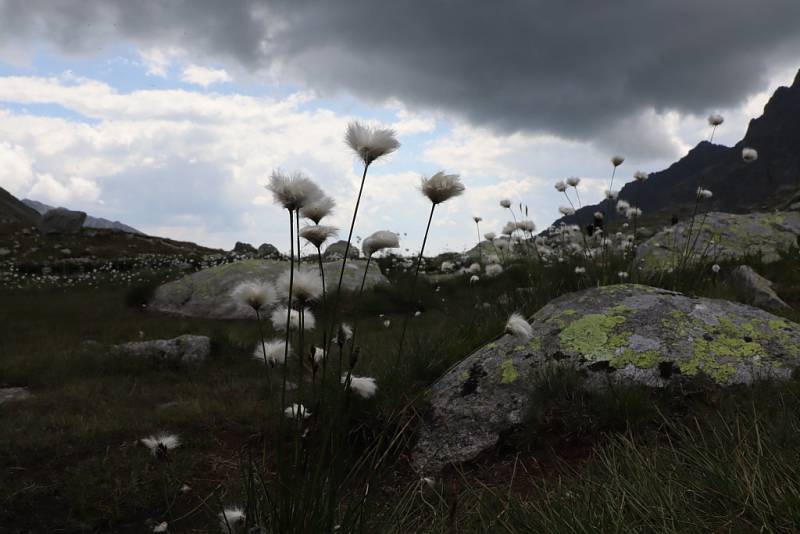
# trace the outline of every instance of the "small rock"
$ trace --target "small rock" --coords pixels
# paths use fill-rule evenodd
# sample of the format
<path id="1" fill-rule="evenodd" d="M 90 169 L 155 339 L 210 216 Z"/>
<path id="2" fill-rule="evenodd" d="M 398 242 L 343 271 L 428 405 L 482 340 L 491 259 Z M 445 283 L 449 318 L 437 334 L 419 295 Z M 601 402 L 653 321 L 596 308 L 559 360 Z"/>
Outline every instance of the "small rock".
<path id="1" fill-rule="evenodd" d="M 0 388 L 0 404 L 3 404 L 7 402 L 18 401 L 29 399 L 31 395 L 27 388 L 21 387 L 12 387 L 8 388 Z"/>
<path id="2" fill-rule="evenodd" d="M 207 336 L 189 335 L 183 335 L 172 339 L 164 340 L 153 340 L 120 344 L 114 347 L 114 352 L 126 356 L 150 358 L 155 360 L 176 363 L 192 363 L 206 360 L 210 354 L 210 340 Z"/>
<path id="3" fill-rule="evenodd" d="M 0 256 L 5 256 L 10 254 L 12 252 L 8 249 L 4 248 L 0 248 Z"/>
<path id="4" fill-rule="evenodd" d="M 744 292 L 754 305 L 764 308 L 783 310 L 791 309 L 775 292 L 772 287 L 772 282 L 755 272 L 750 266 L 745 265 L 741 265 L 731 272 L 732 279 L 738 288 Z"/>

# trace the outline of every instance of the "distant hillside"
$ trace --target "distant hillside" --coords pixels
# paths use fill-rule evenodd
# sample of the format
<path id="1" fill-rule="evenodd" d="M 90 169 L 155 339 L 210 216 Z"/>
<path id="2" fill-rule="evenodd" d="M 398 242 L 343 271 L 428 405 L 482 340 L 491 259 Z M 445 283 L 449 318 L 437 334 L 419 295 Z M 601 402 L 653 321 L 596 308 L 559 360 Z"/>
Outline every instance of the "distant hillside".
<path id="1" fill-rule="evenodd" d="M 0 224 L 15 224 L 36 225 L 41 215 L 35 210 L 26 205 L 0 186 Z"/>
<path id="2" fill-rule="evenodd" d="M 800 189 L 800 70 L 791 87 L 779 87 L 766 105 L 762 116 L 750 121 L 745 137 L 732 148 L 702 141 L 681 159 L 663 171 L 651 173 L 649 179 L 643 182 L 629 182 L 622 188 L 618 197 L 642 208 L 646 217 L 660 214 L 666 217 L 673 215 L 685 217 L 693 207 L 697 187 L 702 186 L 713 191 L 712 208 L 716 211 L 737 213 L 781 207 Z M 618 216 L 609 201 L 605 200 L 598 204 L 583 207 L 573 215 L 558 219 L 554 224 L 561 223 L 586 225 L 591 223 L 595 211 L 607 212 L 611 221 Z M 759 152 L 758 161 L 748 164 L 742 162 L 741 155 L 743 147 L 753 147 Z M 626 168 L 626 172 L 616 174 L 629 176 L 634 170 Z"/>
<path id="3" fill-rule="evenodd" d="M 141 231 L 122 223 L 118 221 L 111 221 L 107 219 L 94 217 L 89 215 L 84 222 L 83 226 L 87 228 L 102 229 L 144 235 Z M 48 211 L 56 208 L 35 200 L 27 199 L 23 199 L 21 202 L 43 215 Z"/>

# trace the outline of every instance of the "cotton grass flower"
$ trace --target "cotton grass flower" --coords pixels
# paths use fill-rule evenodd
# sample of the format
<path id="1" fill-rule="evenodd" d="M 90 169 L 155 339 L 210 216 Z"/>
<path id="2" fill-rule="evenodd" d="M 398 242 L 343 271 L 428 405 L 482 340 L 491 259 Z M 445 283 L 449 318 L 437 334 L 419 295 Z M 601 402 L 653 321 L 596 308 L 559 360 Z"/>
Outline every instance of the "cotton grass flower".
<path id="1" fill-rule="evenodd" d="M 566 179 L 566 183 L 568 186 L 576 188 L 579 184 L 581 180 L 579 177 L 570 177 Z"/>
<path id="2" fill-rule="evenodd" d="M 505 332 L 527 341 L 529 339 L 533 336 L 533 331 L 532 327 L 521 314 L 514 312 L 509 318 L 505 326 Z"/>
<path id="3" fill-rule="evenodd" d="M 275 290 L 272 285 L 266 282 L 258 281 L 247 281 L 239 284 L 232 290 L 231 297 L 236 301 L 242 304 L 250 307 L 257 312 L 263 308 L 271 306 L 276 300 Z"/>
<path id="4" fill-rule="evenodd" d="M 713 142 L 713 139 L 716 128 L 724 122 L 724 117 L 717 113 L 713 113 L 708 118 L 708 124 L 712 127 L 712 131 L 708 142 Z"/>
<path id="5" fill-rule="evenodd" d="M 713 194 L 711 190 L 705 189 L 701 187 L 698 187 L 696 194 L 698 199 L 709 199 L 713 197 Z"/>
<path id="6" fill-rule="evenodd" d="M 282 205 L 286 209 L 293 212 L 300 209 L 321 199 L 324 195 L 319 187 L 308 177 L 300 172 L 296 172 L 289 174 L 283 172 L 279 170 L 274 170 L 270 178 L 270 183 L 265 187 L 272 192 L 275 202 Z"/>
<path id="7" fill-rule="evenodd" d="M 583 274 L 586 272 L 586 268 L 585 267 L 577 266 L 574 270 L 575 274 Z"/>
<path id="8" fill-rule="evenodd" d="M 182 444 L 179 436 L 175 434 L 163 433 L 164 432 L 149 436 L 140 440 L 143 445 L 148 448 L 153 455 L 164 454 L 168 451 L 177 448 Z"/>
<path id="9" fill-rule="evenodd" d="M 473 216 L 473 220 L 476 224 L 481 222 L 483 220 L 482 217 L 478 216 Z"/>
<path id="10" fill-rule="evenodd" d="M 305 268 L 298 268 L 293 274 L 288 270 L 283 272 L 278 278 L 276 283 L 278 294 L 283 298 L 288 298 L 290 283 L 293 283 L 292 294 L 300 303 L 304 303 L 315 300 L 321 296 L 323 288 L 322 283 L 322 279 L 319 273 L 313 270 Z"/>
<path id="11" fill-rule="evenodd" d="M 607 189 L 605 190 L 604 191 L 604 195 L 606 199 L 611 200 L 616 200 L 619 194 L 619 190 L 613 190 Z"/>
<path id="12" fill-rule="evenodd" d="M 484 237 L 487 241 L 491 242 L 495 240 L 496 236 L 497 235 L 493 232 L 489 232 L 485 234 L 484 233 Z"/>
<path id="13" fill-rule="evenodd" d="M 500 202 L 500 206 L 504 208 L 509 209 L 511 206 L 511 201 L 508 199 L 502 199 Z"/>
<path id="14" fill-rule="evenodd" d="M 334 227 L 315 224 L 317 225 L 307 225 L 300 229 L 300 236 L 307 241 L 312 244 L 315 248 L 320 249 L 323 243 L 338 233 L 338 229 Z"/>
<path id="15" fill-rule="evenodd" d="M 517 228 L 523 231 L 527 232 L 532 233 L 536 231 L 536 227 L 533 221 L 529 220 L 522 220 L 517 223 Z"/>
<path id="16" fill-rule="evenodd" d="M 390 231 L 380 230 L 375 232 L 362 241 L 362 251 L 367 258 L 371 257 L 376 252 L 389 248 L 399 248 L 399 235 Z"/>
<path id="17" fill-rule="evenodd" d="M 339 327 L 336 335 L 335 342 L 340 345 L 342 345 L 347 341 L 351 339 L 353 334 L 353 330 L 351 326 L 345 323 L 341 323 Z"/>
<path id="18" fill-rule="evenodd" d="M 301 404 L 294 403 L 288 407 L 284 410 L 284 415 L 288 418 L 292 419 L 299 418 L 305 419 L 311 416 L 312 414 L 306 407 Z"/>
<path id="19" fill-rule="evenodd" d="M 420 188 L 422 192 L 434 205 L 442 203 L 456 196 L 460 195 L 464 192 L 465 188 L 461 182 L 458 174 L 445 174 L 442 170 L 428 178 L 422 178 Z"/>
<path id="20" fill-rule="evenodd" d="M 370 377 L 359 377 L 352 374 L 349 378 L 349 389 L 364 399 L 368 399 L 372 397 L 376 394 L 378 388 L 375 379 Z M 346 385 L 347 375 L 343 375 L 341 378 L 341 383 Z"/>
<path id="21" fill-rule="evenodd" d="M 154 527 L 152 531 L 154 533 L 164 533 L 168 531 L 168 523 L 166 522 L 162 522 Z"/>
<path id="22" fill-rule="evenodd" d="M 480 280 L 479 276 L 476 275 L 472 275 L 469 280 L 469 283 L 472 284 L 477 282 Z"/>
<path id="23" fill-rule="evenodd" d="M 756 161 L 758 158 L 758 154 L 756 150 L 752 148 L 746 147 L 742 151 L 742 158 L 744 162 L 749 163 Z"/>
<path id="24" fill-rule="evenodd" d="M 503 269 L 501 265 L 495 264 L 491 264 L 486 266 L 485 272 L 487 276 L 492 277 L 496 276 L 502 273 Z"/>
<path id="25" fill-rule="evenodd" d="M 623 200 L 618 200 L 616 206 L 616 210 L 619 214 L 623 214 L 630 208 L 630 204 L 627 201 Z"/>
<path id="26" fill-rule="evenodd" d="M 322 197 L 301 207 L 300 213 L 302 217 L 309 219 L 318 225 L 322 219 L 330 214 L 335 206 L 335 201 L 330 197 L 323 195 Z"/>
<path id="27" fill-rule="evenodd" d="M 624 280 L 628 278 L 628 273 L 624 271 L 620 271 L 619 273 L 618 271 L 618 277 L 621 279 L 619 280 Z"/>
<path id="28" fill-rule="evenodd" d="M 253 353 L 253 358 L 264 361 L 266 353 L 266 362 L 272 366 L 276 364 L 284 364 L 286 360 L 285 357 L 287 353 L 291 354 L 292 348 L 290 343 L 287 351 L 286 346 L 286 342 L 282 339 L 275 339 L 266 342 L 262 345 L 261 343 L 257 344 Z"/>
<path id="29" fill-rule="evenodd" d="M 222 512 L 218 514 L 221 528 L 224 532 L 229 532 L 238 530 L 240 524 L 244 522 L 245 518 L 245 513 L 240 507 L 231 507 L 229 508 L 225 508 Z"/>
<path id="30" fill-rule="evenodd" d="M 554 188 L 559 192 L 563 193 L 566 191 L 567 187 L 566 183 L 562 180 L 559 180 L 554 184 Z"/>
<path id="31" fill-rule="evenodd" d="M 575 214 L 575 210 L 574 209 L 569 207 L 562 206 L 558 208 L 558 211 L 564 216 L 570 216 Z"/>
<path id="32" fill-rule="evenodd" d="M 287 307 L 279 307 L 272 312 L 271 317 L 271 321 L 275 329 L 282 331 L 286 330 L 288 311 Z M 303 316 L 303 320 L 304 330 L 313 330 L 315 327 L 315 318 L 309 309 L 305 308 Z M 292 309 L 289 321 L 289 330 L 298 330 L 300 323 L 300 314 L 298 310 Z"/>
<path id="33" fill-rule="evenodd" d="M 715 274 L 720 272 L 721 267 L 717 264 L 713 264 L 715 265 L 712 265 L 711 269 Z"/>
<path id="34" fill-rule="evenodd" d="M 356 121 L 348 124 L 345 136 L 345 141 L 364 163 L 366 167 L 382 156 L 392 153 L 400 147 L 400 143 L 395 136 L 395 131 L 391 129 L 379 128 L 368 126 Z"/>
<path id="35" fill-rule="evenodd" d="M 633 176 L 636 181 L 641 182 L 645 181 L 649 178 L 649 174 L 647 172 L 641 171 L 636 171 Z"/>
<path id="36" fill-rule="evenodd" d="M 510 236 L 517 228 L 516 223 L 512 222 L 508 222 L 502 229 L 502 234 Z"/>
<path id="37" fill-rule="evenodd" d="M 623 156 L 616 155 L 611 158 L 612 166 L 617 167 L 623 163 L 625 159 Z"/>

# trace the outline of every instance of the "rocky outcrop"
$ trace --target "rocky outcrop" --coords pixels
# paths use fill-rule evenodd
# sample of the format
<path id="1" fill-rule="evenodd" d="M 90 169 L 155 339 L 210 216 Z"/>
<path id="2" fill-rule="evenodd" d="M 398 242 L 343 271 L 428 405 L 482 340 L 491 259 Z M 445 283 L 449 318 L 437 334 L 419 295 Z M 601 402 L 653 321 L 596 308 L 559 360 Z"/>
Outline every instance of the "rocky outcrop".
<path id="1" fill-rule="evenodd" d="M 734 269 L 731 275 L 731 279 L 739 290 L 746 295 L 749 301 L 756 306 L 769 309 L 780 310 L 787 310 L 791 309 L 775 292 L 770 281 L 757 273 L 750 266 L 742 265 Z"/>
<path id="2" fill-rule="evenodd" d="M 532 319 L 533 336 L 526 341 L 507 334 L 479 349 L 451 369 L 430 388 L 429 407 L 414 454 L 414 464 L 424 472 L 436 470 L 449 463 L 470 460 L 497 443 L 501 434 L 521 423 L 525 417 L 536 381 L 536 372 L 547 365 L 568 365 L 587 375 L 586 384 L 596 387 L 615 382 L 661 387 L 669 383 L 703 375 L 723 386 L 750 382 L 759 377 L 787 378 L 800 362 L 800 325 L 750 306 L 721 300 L 687 297 L 674 292 L 638 285 L 619 285 L 595 288 L 562 296 L 543 307 Z"/>
<path id="3" fill-rule="evenodd" d="M 211 351 L 210 339 L 206 336 L 192 335 L 183 335 L 172 339 L 162 340 L 151 340 L 125 343 L 115 346 L 112 352 L 117 355 L 139 358 L 144 358 L 159 362 L 173 364 L 202 362 L 207 359 Z"/>
<path id="4" fill-rule="evenodd" d="M 87 215 L 85 212 L 69 210 L 64 208 L 57 208 L 47 211 L 42 217 L 38 224 L 39 231 L 43 234 L 76 234 L 80 232 Z"/>
<path id="5" fill-rule="evenodd" d="M 257 257 L 264 259 L 280 259 L 282 255 L 278 249 L 274 246 L 268 243 L 264 243 L 259 246 L 257 250 Z"/>
<path id="6" fill-rule="evenodd" d="M 232 251 L 233 252 L 240 255 L 254 255 L 257 253 L 257 249 L 248 243 L 242 242 L 237 241 Z"/>
<path id="7" fill-rule="evenodd" d="M 639 246 L 637 250 L 637 260 L 646 271 L 666 270 L 673 266 L 680 257 L 687 245 L 687 240 L 691 239 L 694 260 L 704 257 L 706 261 L 735 260 L 754 254 L 760 254 L 765 262 L 772 262 L 780 258 L 779 253 L 797 245 L 800 234 L 800 212 L 753 213 L 740 215 L 727 213 L 711 212 L 705 216 L 701 214 L 696 217 L 693 226 L 691 221 L 684 221 L 662 230 Z"/>
<path id="8" fill-rule="evenodd" d="M 113 221 L 100 217 L 95 217 L 88 215 L 83 223 L 83 227 L 92 229 L 109 230 L 116 232 L 129 233 L 144 235 L 142 232 L 119 221 Z M 37 211 L 39 214 L 43 215 L 56 208 L 32 199 L 23 199 L 22 202 L 27 206 Z"/>
<path id="9" fill-rule="evenodd" d="M 344 257 L 345 251 L 347 246 L 347 242 L 343 240 L 340 240 L 328 246 L 323 254 L 324 260 L 331 260 L 338 257 L 340 259 Z M 357 246 L 353 243 L 350 247 L 348 254 L 349 258 L 356 259 L 360 257 L 360 252 Z"/>
<path id="10" fill-rule="evenodd" d="M 0 224 L 13 224 L 36 225 L 41 218 L 38 212 L 28 206 L 0 186 Z"/>
<path id="11" fill-rule="evenodd" d="M 154 310 L 191 316 L 224 319 L 249 319 L 254 318 L 253 310 L 237 303 L 231 298 L 231 292 L 239 283 L 250 280 L 275 281 L 279 275 L 289 268 L 289 261 L 284 261 L 250 259 L 205 269 L 160 286 L 149 305 L 150 309 Z M 343 288 L 347 290 L 356 290 L 360 285 L 366 262 L 359 260 L 351 260 L 347 264 L 343 280 Z M 323 264 L 327 291 L 332 291 L 338 282 L 341 263 L 334 261 Z M 389 282 L 376 264 L 371 262 L 364 289 Z M 310 269 L 318 269 L 315 263 L 308 263 Z"/>

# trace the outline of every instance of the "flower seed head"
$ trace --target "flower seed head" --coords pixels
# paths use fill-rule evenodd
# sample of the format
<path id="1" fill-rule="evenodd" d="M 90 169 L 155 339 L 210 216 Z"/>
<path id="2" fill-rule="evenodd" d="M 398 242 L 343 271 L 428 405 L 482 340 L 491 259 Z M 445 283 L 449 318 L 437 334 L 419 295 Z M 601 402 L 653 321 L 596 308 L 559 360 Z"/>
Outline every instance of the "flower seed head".
<path id="1" fill-rule="evenodd" d="M 338 229 L 334 227 L 315 224 L 317 225 L 307 225 L 300 229 L 300 236 L 313 245 L 318 249 L 319 249 L 324 242 L 338 233 Z"/>
<path id="2" fill-rule="evenodd" d="M 434 204 L 439 204 L 463 193 L 465 189 L 464 185 L 460 181 L 459 175 L 455 174 L 446 174 L 441 170 L 429 178 L 423 178 L 421 181 L 421 191 Z"/>
<path id="3" fill-rule="evenodd" d="M 365 256 L 369 257 L 376 252 L 389 248 L 399 248 L 399 235 L 393 232 L 383 230 L 385 231 L 376 231 L 365 239 L 362 243 L 362 250 Z"/>
<path id="4" fill-rule="evenodd" d="M 345 136 L 345 140 L 350 147 L 359 157 L 363 161 L 365 165 L 369 165 L 377 159 L 394 151 L 400 147 L 400 143 L 395 136 L 395 131 L 391 129 L 374 128 L 356 121 L 348 124 Z"/>
<path id="5" fill-rule="evenodd" d="M 321 199 L 323 196 L 321 189 L 307 176 L 300 172 L 288 174 L 276 169 L 271 175 L 269 184 L 266 187 L 273 195 L 275 202 L 282 205 L 286 209 L 290 211 L 298 210 L 309 204 L 313 203 Z"/>

